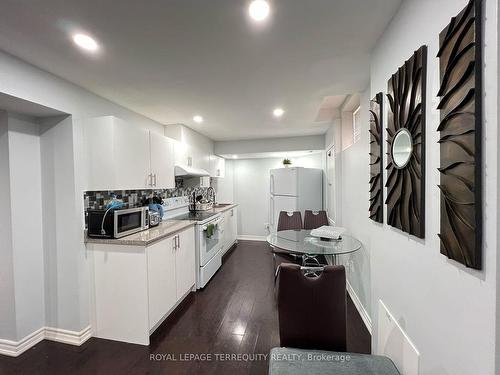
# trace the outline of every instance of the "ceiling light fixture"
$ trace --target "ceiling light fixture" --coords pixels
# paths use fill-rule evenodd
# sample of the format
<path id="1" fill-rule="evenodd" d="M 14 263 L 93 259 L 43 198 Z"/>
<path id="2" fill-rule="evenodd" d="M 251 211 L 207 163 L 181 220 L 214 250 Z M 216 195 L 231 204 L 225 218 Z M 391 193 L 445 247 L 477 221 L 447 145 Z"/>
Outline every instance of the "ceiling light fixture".
<path id="1" fill-rule="evenodd" d="M 256 21 L 262 21 L 268 17 L 270 13 L 270 7 L 268 2 L 264 0 L 255 0 L 250 3 L 248 10 L 251 18 L 255 20 Z"/>
<path id="2" fill-rule="evenodd" d="M 193 118 L 193 122 L 194 121 L 199 124 L 203 122 L 203 117 L 199 115 L 195 115 Z"/>
<path id="3" fill-rule="evenodd" d="M 237 159 L 239 157 L 237 155 L 233 155 L 232 157 L 233 159 Z"/>
<path id="4" fill-rule="evenodd" d="M 285 111 L 281 108 L 277 108 L 273 110 L 273 113 L 274 117 L 279 118 L 283 116 L 284 112 Z"/>
<path id="5" fill-rule="evenodd" d="M 87 35 L 81 34 L 74 34 L 73 39 L 74 43 L 81 48 L 88 51 L 93 52 L 97 51 L 99 49 L 99 45 L 97 43 L 94 39 Z"/>

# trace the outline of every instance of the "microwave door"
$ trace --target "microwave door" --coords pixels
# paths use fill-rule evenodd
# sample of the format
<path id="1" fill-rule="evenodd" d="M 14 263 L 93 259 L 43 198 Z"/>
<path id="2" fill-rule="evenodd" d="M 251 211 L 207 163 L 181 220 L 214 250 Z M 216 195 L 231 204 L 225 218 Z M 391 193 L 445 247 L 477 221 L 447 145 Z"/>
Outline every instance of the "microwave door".
<path id="1" fill-rule="evenodd" d="M 128 210 L 123 210 L 121 211 L 115 211 L 115 232 L 114 234 L 115 238 L 119 238 L 138 232 L 144 228 L 144 211 L 140 211 L 134 210 L 131 212 Z"/>

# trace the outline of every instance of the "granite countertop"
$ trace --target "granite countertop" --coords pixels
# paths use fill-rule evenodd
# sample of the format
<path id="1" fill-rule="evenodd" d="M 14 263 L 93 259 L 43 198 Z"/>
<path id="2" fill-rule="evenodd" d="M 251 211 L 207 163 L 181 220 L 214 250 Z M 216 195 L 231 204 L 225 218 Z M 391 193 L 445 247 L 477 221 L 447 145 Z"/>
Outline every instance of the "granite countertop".
<path id="1" fill-rule="evenodd" d="M 88 237 L 85 234 L 85 243 L 120 245 L 139 246 L 147 246 L 188 228 L 195 225 L 197 221 L 185 220 L 165 220 L 157 226 L 128 236 L 117 239 L 93 238 Z"/>
<path id="2" fill-rule="evenodd" d="M 219 207 L 215 207 L 211 210 L 206 211 L 208 212 L 212 211 L 215 213 L 225 212 L 225 211 L 229 210 L 238 206 L 238 204 L 231 204 L 227 205 Z"/>

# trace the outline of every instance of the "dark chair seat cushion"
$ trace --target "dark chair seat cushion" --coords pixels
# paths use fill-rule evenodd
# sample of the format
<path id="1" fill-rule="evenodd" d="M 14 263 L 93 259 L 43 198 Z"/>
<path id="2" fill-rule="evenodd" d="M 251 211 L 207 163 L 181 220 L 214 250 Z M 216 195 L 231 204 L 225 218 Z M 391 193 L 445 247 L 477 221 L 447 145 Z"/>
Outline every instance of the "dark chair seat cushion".
<path id="1" fill-rule="evenodd" d="M 269 370 L 269 375 L 301 375 L 305 374 L 312 375 L 401 375 L 390 359 L 386 357 L 362 354 L 327 351 L 322 351 L 286 348 L 273 348 L 270 353 Z"/>

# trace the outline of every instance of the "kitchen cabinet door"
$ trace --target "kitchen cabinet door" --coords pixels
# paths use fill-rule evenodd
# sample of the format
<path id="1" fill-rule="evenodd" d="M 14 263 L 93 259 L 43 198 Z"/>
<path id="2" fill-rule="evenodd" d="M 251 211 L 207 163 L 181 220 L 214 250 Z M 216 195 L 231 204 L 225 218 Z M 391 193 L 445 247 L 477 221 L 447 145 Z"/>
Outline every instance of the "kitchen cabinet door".
<path id="1" fill-rule="evenodd" d="M 83 129 L 85 148 L 85 156 L 87 172 L 87 185 L 86 190 L 94 191 L 103 190 L 111 190 L 118 189 L 116 178 L 116 171 L 114 167 L 114 154 L 113 150 L 115 118 L 111 116 L 87 119 L 83 124 Z"/>
<path id="2" fill-rule="evenodd" d="M 224 253 L 233 245 L 236 240 L 237 236 L 237 220 L 236 222 L 237 213 L 236 208 L 234 208 L 224 212 L 224 230 L 223 243 L 223 247 Z"/>
<path id="3" fill-rule="evenodd" d="M 127 124 L 121 121 L 116 121 L 113 141 L 114 149 L 114 167 L 116 171 L 116 178 L 118 189 L 125 190 L 151 188 L 150 167 L 150 158 L 149 131 Z"/>
<path id="4" fill-rule="evenodd" d="M 150 132 L 150 155 L 151 173 L 153 177 L 152 181 L 155 188 L 167 189 L 175 187 L 174 168 L 175 164 L 174 155 L 174 142 L 173 140 L 162 135 Z"/>
<path id="5" fill-rule="evenodd" d="M 175 165 L 178 165 L 189 166 L 189 146 L 184 143 L 181 142 L 176 140 L 173 140 L 174 146 L 174 155 Z"/>
<path id="6" fill-rule="evenodd" d="M 175 263 L 176 275 L 176 285 L 177 299 L 179 299 L 187 293 L 192 288 L 196 281 L 195 246 L 195 235 L 194 228 L 190 226 L 190 228 L 178 234 L 178 247 L 176 251 Z"/>
<path id="7" fill-rule="evenodd" d="M 148 289 L 149 311 L 149 328 L 151 329 L 157 325 L 161 320 L 177 302 L 176 279 L 176 260 L 175 235 L 146 248 L 148 267 Z"/>
<path id="8" fill-rule="evenodd" d="M 223 178 L 225 177 L 225 159 L 221 157 L 215 155 L 211 155 L 210 158 L 210 177 L 214 177 Z"/>
<path id="9" fill-rule="evenodd" d="M 237 209 L 236 207 L 232 209 L 227 211 L 228 213 L 228 217 L 226 222 L 228 227 L 228 247 L 232 246 L 232 244 L 236 241 L 237 237 Z"/>

